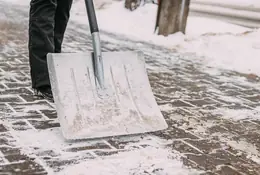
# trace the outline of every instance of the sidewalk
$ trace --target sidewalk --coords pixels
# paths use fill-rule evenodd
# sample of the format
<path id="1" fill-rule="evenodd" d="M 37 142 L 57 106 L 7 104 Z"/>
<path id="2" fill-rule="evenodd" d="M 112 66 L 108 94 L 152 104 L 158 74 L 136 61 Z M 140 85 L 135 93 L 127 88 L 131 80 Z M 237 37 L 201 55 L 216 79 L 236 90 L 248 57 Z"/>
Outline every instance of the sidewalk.
<path id="1" fill-rule="evenodd" d="M 145 53 L 150 81 L 158 103 L 169 125 L 168 129 L 162 132 L 140 135 L 79 142 L 65 142 L 60 133 L 54 105 L 44 100 L 33 97 L 30 85 L 27 45 L 27 9 L 16 6 L 9 6 L 0 0 L 0 12 L 7 17 L 7 21 L 0 20 L 0 39 L 5 38 L 5 41 L 0 40 L 0 156 L 0 174 L 28 175 L 59 174 L 89 174 L 94 175 L 99 174 L 112 175 L 174 175 L 178 174 L 185 175 L 189 174 L 226 175 L 259 175 L 260 171 L 260 78 L 255 75 L 228 71 L 208 67 L 195 60 L 193 53 L 180 54 L 176 51 L 145 43 L 138 43 L 107 33 L 102 33 L 104 51 L 128 50 L 139 49 Z M 92 46 L 88 29 L 84 26 L 71 21 L 64 42 L 64 52 L 78 52 L 90 50 Z"/>

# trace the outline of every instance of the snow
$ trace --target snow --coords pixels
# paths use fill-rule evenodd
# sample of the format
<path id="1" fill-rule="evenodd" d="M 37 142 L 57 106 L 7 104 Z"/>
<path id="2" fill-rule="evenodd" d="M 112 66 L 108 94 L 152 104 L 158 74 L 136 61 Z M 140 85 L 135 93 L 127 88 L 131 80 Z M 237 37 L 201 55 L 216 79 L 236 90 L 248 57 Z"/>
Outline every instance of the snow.
<path id="1" fill-rule="evenodd" d="M 170 48 L 176 49 L 180 52 L 188 52 L 196 54 L 200 59 L 198 60 L 209 66 L 236 71 L 243 73 L 260 75 L 260 68 L 259 70 L 260 61 L 259 57 L 260 53 L 260 42 L 258 38 L 260 37 L 260 30 L 254 30 L 216 20 L 199 17 L 188 16 L 186 34 L 178 33 L 166 37 L 157 35 L 154 31 L 157 11 L 157 5 L 151 4 L 147 4 L 132 12 L 124 8 L 123 1 L 118 2 L 111 0 L 107 1 L 101 0 L 94 0 L 95 4 L 98 22 L 101 32 L 105 31 L 126 36 L 132 40 L 149 42 L 150 43 Z M 86 25 L 88 25 L 87 15 L 84 1 L 78 1 L 80 0 L 74 2 L 71 12 L 71 19 Z M 222 0 L 221 3 L 239 4 L 246 5 L 259 4 L 258 0 L 232 0 L 226 1 Z M 7 2 L 17 3 L 25 5 L 29 3 L 29 0 L 24 1 L 12 0 Z"/>
<path id="2" fill-rule="evenodd" d="M 260 30 L 254 30 L 213 19 L 189 16 L 188 18 L 187 25 L 186 34 L 178 33 L 166 37 L 157 35 L 154 31 L 156 17 L 157 5 L 151 4 L 147 4 L 132 12 L 123 7 L 123 2 L 114 2 L 105 8 L 106 9 L 97 10 L 97 16 L 100 29 L 106 31 L 126 36 L 137 41 L 145 41 L 154 44 L 170 48 L 175 48 L 180 52 L 190 52 L 195 54 L 199 57 L 201 57 L 200 61 L 204 62 L 208 66 L 231 70 L 249 74 L 253 74 L 260 75 L 260 70 L 258 66 L 260 63 L 259 54 L 260 56 L 260 42 L 258 39 L 260 36 Z M 83 6 L 81 1 L 79 1 L 74 4 L 72 11 L 72 20 L 88 25 L 85 7 Z"/>
<path id="3" fill-rule="evenodd" d="M 226 34 L 214 34 L 210 36 L 202 36 L 199 38 L 191 40 L 184 44 L 181 49 L 187 51 L 196 53 L 199 56 L 203 57 L 202 61 L 206 63 L 208 66 L 221 68 L 236 71 L 243 73 L 260 75 L 260 68 L 259 70 L 260 61 L 259 57 L 260 53 L 260 43 L 258 38 L 260 37 L 260 30 L 255 32 L 236 35 Z"/>
<path id="4" fill-rule="evenodd" d="M 64 141 L 58 128 L 55 129 L 36 131 L 26 130 L 28 131 L 12 131 L 12 134 L 15 135 L 23 149 L 24 152 L 40 155 L 46 152 L 52 152 L 56 159 L 63 160 L 75 160 L 75 162 L 84 159 L 84 161 L 79 161 L 79 164 L 66 165 L 63 170 L 54 174 L 67 175 L 81 175 L 87 172 L 93 175 L 130 175 L 135 174 L 140 175 L 146 172 L 150 172 L 157 169 L 156 174 L 172 174 L 173 171 L 175 175 L 196 175 L 202 172 L 197 170 L 186 168 L 181 161 L 181 155 L 177 152 L 171 151 L 161 143 L 167 143 L 167 141 L 155 137 L 152 140 L 148 135 L 142 138 L 136 137 L 131 137 L 131 141 L 135 140 L 139 142 L 127 144 L 124 150 L 119 150 L 119 153 L 103 157 L 97 157 L 94 159 L 87 159 L 87 154 L 94 154 L 88 151 L 71 152 L 66 150 L 68 150 L 73 147 L 78 148 L 78 147 L 95 146 L 95 144 L 105 142 L 100 140 L 85 142 L 75 142 L 73 143 Z M 138 147 L 141 145 L 151 145 L 144 148 L 133 149 L 133 147 Z M 122 141 L 127 140 L 127 137 L 120 140 Z M 107 152 L 109 150 L 103 150 Z M 99 151 L 102 151 L 100 148 Z"/>
<path id="5" fill-rule="evenodd" d="M 123 8 L 123 2 L 104 1 L 95 1 L 96 6 L 98 7 L 97 16 L 101 32 L 105 31 L 126 36 L 132 40 L 143 41 L 170 48 L 176 49 L 180 52 L 186 53 L 191 52 L 201 57 L 198 60 L 209 66 L 237 71 L 245 73 L 251 73 L 260 75 L 260 61 L 259 57 L 260 53 L 260 30 L 253 30 L 219 21 L 205 18 L 189 16 L 187 26 L 187 30 L 186 34 L 178 33 L 167 37 L 159 36 L 154 33 L 154 28 L 157 6 L 152 4 L 148 4 L 139 8 L 135 11 L 131 12 Z M 162 169 L 165 171 L 156 173 L 159 174 L 193 174 L 197 174 L 197 171 L 185 168 L 178 153 L 172 152 L 163 146 L 152 140 L 140 140 L 138 144 L 130 144 L 126 147 L 138 146 L 147 143 L 154 146 L 119 153 L 114 155 L 103 157 L 98 157 L 92 160 L 89 159 L 76 165 L 66 167 L 60 174 L 84 174 L 89 171 L 92 175 L 99 174 L 122 174 L 150 172 L 154 169 Z M 71 147 L 71 144 L 64 141 L 59 130 L 55 129 L 50 130 L 46 129 L 41 131 L 11 131 L 19 139 L 24 152 L 38 153 L 51 150 L 55 152 L 60 160 L 67 160 L 69 157 L 78 160 L 86 155 L 81 152 L 68 152 L 67 149 Z M 252 110 L 234 110 L 221 108 L 212 112 L 228 120 L 236 120 L 251 119 L 260 120 L 259 113 L 260 109 Z M 226 142 L 233 147 L 246 152 L 250 149 L 249 157 L 256 162 L 259 163 L 259 152 L 254 145 L 250 145 L 244 141 L 237 142 L 224 138 L 220 141 Z M 84 1 L 75 1 L 71 12 L 72 20 L 88 25 L 85 6 L 83 5 Z M 191 122 L 197 128 L 197 132 L 205 132 L 209 128 L 216 124 L 209 121 L 202 126 L 194 121 Z M 23 107 L 22 112 L 14 113 L 15 117 L 34 109 L 37 110 L 48 109 L 48 106 L 36 106 Z M 1 81 L 19 76 L 12 72 L 6 73 L 1 73 Z M 29 0 L 5 0 L 8 2 L 29 6 Z M 224 97 L 221 99 L 238 103 L 240 100 L 230 97 Z M 94 144 L 95 141 L 81 143 L 73 143 L 73 146 L 85 146 L 85 144 Z M 164 110 L 170 110 L 170 106 L 165 105 L 160 108 Z M 245 0 L 240 3 L 253 3 L 253 1 Z M 229 0 L 228 2 L 236 3 L 239 1 Z M 182 127 L 188 129 L 191 125 Z M 198 58 L 194 55 L 194 59 Z"/>
<path id="6" fill-rule="evenodd" d="M 65 171 L 58 174 L 63 175 L 68 175 L 72 174 L 79 175 L 83 175 L 86 171 L 92 175 L 128 175 L 137 174 L 139 175 L 148 173 L 165 174 L 170 174 L 181 175 L 192 175 L 199 174 L 198 172 L 187 169 L 183 167 L 182 162 L 178 161 L 179 157 L 167 150 L 159 148 L 147 147 L 149 148 L 144 148 L 127 152 L 121 152 L 118 154 L 107 157 L 102 159 L 85 161 L 75 166 L 69 167 L 64 170 Z"/>
<path id="7" fill-rule="evenodd" d="M 214 114 L 219 115 L 223 118 L 226 119 L 236 120 L 235 121 L 246 119 L 249 119 L 260 120 L 260 111 L 255 110 L 243 109 L 229 109 L 223 108 L 219 108 L 211 112 Z"/>

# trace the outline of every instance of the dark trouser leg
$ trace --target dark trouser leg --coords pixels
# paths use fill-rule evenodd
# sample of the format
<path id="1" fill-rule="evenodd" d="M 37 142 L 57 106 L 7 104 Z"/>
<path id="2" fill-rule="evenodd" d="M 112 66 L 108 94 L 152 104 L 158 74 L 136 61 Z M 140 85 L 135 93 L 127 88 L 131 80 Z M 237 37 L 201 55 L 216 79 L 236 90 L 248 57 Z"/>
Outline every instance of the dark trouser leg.
<path id="1" fill-rule="evenodd" d="M 32 88 L 38 88 L 43 86 L 50 85 L 49 75 L 48 74 L 46 57 L 47 53 L 53 53 L 55 49 L 54 44 L 54 21 L 56 8 L 57 4 L 56 0 L 31 0 L 30 7 L 29 30 L 29 56 L 31 72 Z"/>
<path id="2" fill-rule="evenodd" d="M 62 45 L 64 35 L 70 15 L 70 11 L 72 3 L 73 0 L 57 0 L 57 7 L 55 17 L 54 41 L 55 45 L 55 52 L 60 54 Z"/>

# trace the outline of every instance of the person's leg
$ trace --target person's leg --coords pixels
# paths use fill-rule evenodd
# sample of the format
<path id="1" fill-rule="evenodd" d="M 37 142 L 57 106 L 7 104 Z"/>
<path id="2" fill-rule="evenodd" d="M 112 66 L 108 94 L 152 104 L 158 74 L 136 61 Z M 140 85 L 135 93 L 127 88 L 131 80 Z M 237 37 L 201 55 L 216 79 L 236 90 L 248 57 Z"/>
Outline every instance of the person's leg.
<path id="1" fill-rule="evenodd" d="M 54 41 L 55 45 L 55 53 L 60 53 L 61 51 L 62 44 L 64 36 L 64 35 L 70 15 L 70 11 L 72 3 L 73 0 L 57 0 L 57 7 L 55 17 Z"/>
<path id="2" fill-rule="evenodd" d="M 29 59 L 31 71 L 32 88 L 37 90 L 41 92 L 47 91 L 51 93 L 50 86 L 50 82 L 48 73 L 46 55 L 54 52 L 54 21 L 56 8 L 57 4 L 56 0 L 31 0 L 30 4 L 29 23 Z M 48 94 L 46 95 L 52 95 Z"/>
<path id="3" fill-rule="evenodd" d="M 48 73 L 47 68 L 47 64 L 46 57 L 47 53 L 54 53 L 54 20 L 56 8 L 57 4 L 56 5 L 56 0 L 31 0 L 30 6 L 29 27 L 29 56 L 31 72 L 32 84 L 32 88 L 36 89 L 43 86 L 50 85 Z"/>

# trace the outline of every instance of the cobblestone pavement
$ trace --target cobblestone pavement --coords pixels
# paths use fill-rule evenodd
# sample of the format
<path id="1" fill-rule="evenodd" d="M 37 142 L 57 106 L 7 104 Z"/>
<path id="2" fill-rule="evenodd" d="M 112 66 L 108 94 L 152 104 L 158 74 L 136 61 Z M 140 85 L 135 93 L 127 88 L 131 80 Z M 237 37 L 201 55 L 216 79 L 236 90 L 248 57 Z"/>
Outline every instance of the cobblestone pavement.
<path id="1" fill-rule="evenodd" d="M 193 53 L 180 54 L 174 50 L 170 50 L 145 43 L 139 42 L 139 44 L 125 38 L 102 32 L 104 51 L 128 50 L 139 49 L 145 52 L 150 81 L 158 103 L 169 125 L 168 130 L 149 134 L 110 138 L 90 141 L 71 143 L 63 141 L 59 131 L 59 126 L 53 104 L 33 96 L 30 86 L 27 46 L 27 12 L 23 8 L 0 5 L 1 14 L 5 12 L 8 20 L 0 20 L 0 47 L 1 51 L 0 56 L 0 174 L 29 175 L 35 174 L 39 175 L 53 173 L 60 171 L 67 166 L 86 160 L 98 159 L 135 149 L 140 149 L 150 147 L 165 147 L 180 154 L 185 166 L 204 171 L 202 174 L 233 175 L 243 174 L 248 175 L 255 175 L 260 174 L 260 121 L 253 116 L 259 116 L 260 106 L 260 78 L 254 75 L 249 75 L 207 67 L 194 59 Z M 64 43 L 64 52 L 79 52 L 91 49 L 91 43 L 88 29 L 84 26 L 71 22 Z M 151 171 L 139 172 L 139 174 L 165 174 L 162 169 L 152 169 Z"/>

